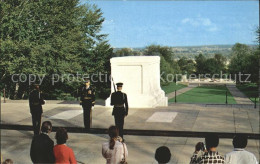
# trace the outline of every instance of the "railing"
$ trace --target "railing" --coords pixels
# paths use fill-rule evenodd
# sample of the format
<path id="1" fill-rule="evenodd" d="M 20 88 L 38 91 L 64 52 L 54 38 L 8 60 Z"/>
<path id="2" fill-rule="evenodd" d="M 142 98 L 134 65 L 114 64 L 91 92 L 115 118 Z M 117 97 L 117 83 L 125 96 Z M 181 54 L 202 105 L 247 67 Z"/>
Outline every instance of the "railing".
<path id="1" fill-rule="evenodd" d="M 178 98 L 177 98 L 178 96 L 182 94 L 184 95 L 197 97 L 198 95 L 198 94 L 196 95 L 185 92 L 181 92 L 177 90 L 173 91 L 175 92 L 174 103 L 177 103 L 178 102 Z M 223 101 L 223 104 L 229 105 L 227 104 L 231 104 L 233 103 L 229 103 L 228 100 L 228 91 L 225 91 L 225 92 L 218 94 L 215 93 L 214 95 L 225 95 L 225 101 Z M 260 98 L 257 96 L 253 97 L 253 96 L 251 97 L 247 97 L 250 99 L 254 104 L 254 108 L 256 108 L 259 103 L 257 100 Z M 205 98 L 209 96 L 199 96 L 201 97 L 205 97 Z M 177 97 L 177 92 L 178 93 L 181 93 L 179 94 L 178 95 Z M 251 100 L 252 98 L 254 101 Z M 255 93 L 257 93 L 256 91 Z M 226 94 L 223 94 L 224 93 Z"/>

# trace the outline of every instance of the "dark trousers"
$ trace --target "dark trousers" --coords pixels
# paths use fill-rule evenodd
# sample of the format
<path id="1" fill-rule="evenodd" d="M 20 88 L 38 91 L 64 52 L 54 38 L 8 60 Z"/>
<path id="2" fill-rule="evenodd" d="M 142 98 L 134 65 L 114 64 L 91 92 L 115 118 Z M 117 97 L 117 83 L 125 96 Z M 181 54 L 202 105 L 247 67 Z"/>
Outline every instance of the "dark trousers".
<path id="1" fill-rule="evenodd" d="M 92 109 L 92 104 L 86 104 L 88 105 L 84 105 L 83 108 L 83 119 L 84 125 L 86 130 L 89 130 L 92 125 L 92 112 L 91 107 Z"/>
<path id="2" fill-rule="evenodd" d="M 34 135 L 39 135 L 40 133 L 41 121 L 42 113 L 39 113 L 35 112 L 37 113 L 31 113 L 32 115 L 32 121 L 33 127 Z"/>
<path id="3" fill-rule="evenodd" d="M 122 139 L 123 137 L 123 131 L 124 121 L 125 115 L 123 114 L 114 114 L 115 124 L 119 130 L 119 137 L 120 135 Z"/>

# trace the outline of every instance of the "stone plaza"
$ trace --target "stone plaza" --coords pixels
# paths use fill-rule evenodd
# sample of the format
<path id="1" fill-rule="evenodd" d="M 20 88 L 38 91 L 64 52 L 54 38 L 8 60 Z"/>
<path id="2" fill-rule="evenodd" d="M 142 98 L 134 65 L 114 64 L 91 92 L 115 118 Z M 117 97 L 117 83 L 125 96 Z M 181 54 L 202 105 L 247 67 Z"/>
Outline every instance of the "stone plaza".
<path id="1" fill-rule="evenodd" d="M 195 104 L 171 104 L 167 107 L 147 108 L 129 108 L 129 114 L 125 120 L 125 129 L 154 130 L 182 131 L 193 132 L 209 132 L 232 133 L 240 133 L 259 134 L 259 108 L 255 109 L 253 106 L 241 105 L 217 105 Z M 142 136 L 125 135 L 126 143 L 129 150 L 128 163 L 141 163 L 145 164 L 156 163 L 154 156 L 155 150 L 160 146 L 164 145 L 170 148 L 172 155 L 171 163 L 181 164 L 188 163 L 193 152 L 195 144 L 205 139 L 196 137 Z M 68 145 L 73 148 L 76 157 L 79 162 L 86 163 L 105 163 L 105 159 L 102 157 L 101 150 L 102 143 L 107 141 L 109 137 L 105 134 L 73 133 L 69 133 Z M 44 111 L 42 121 L 50 120 L 55 127 L 83 127 L 82 107 L 76 102 L 52 101 L 47 101 L 43 108 Z M 29 152 L 30 152 L 30 145 L 33 134 L 33 131 L 15 130 L 1 130 L 1 153 L 4 158 L 11 158 L 17 163 L 31 163 Z M 28 101 L 24 100 L 9 100 L 5 103 L 1 103 L 1 124 L 31 125 L 31 114 L 30 116 Z M 92 113 L 93 118 L 92 127 L 97 128 L 107 129 L 110 125 L 114 125 L 114 119 L 111 114 L 112 108 L 104 106 L 104 101 L 98 101 Z M 223 155 L 228 152 L 232 151 L 233 147 L 231 138 L 220 138 L 220 144 L 217 150 Z M 259 140 L 250 139 L 247 148 L 247 150 L 255 154 L 259 161 Z M 53 132 L 50 137 L 55 141 L 55 132 Z"/>

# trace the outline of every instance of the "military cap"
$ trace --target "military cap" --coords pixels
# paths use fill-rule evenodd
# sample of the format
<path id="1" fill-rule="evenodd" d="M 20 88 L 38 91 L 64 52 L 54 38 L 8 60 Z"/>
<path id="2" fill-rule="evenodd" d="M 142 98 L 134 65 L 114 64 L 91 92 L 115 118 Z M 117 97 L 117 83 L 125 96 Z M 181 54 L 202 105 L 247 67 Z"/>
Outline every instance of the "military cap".
<path id="1" fill-rule="evenodd" d="M 123 83 L 121 82 L 117 83 L 116 82 L 117 87 L 122 87 L 123 85 Z"/>

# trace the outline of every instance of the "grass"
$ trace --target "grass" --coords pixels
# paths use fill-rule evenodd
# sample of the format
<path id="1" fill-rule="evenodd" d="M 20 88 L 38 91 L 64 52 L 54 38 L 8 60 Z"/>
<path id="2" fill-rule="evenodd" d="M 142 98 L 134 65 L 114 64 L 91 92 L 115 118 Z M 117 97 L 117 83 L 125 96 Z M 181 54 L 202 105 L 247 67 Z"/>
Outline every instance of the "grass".
<path id="1" fill-rule="evenodd" d="M 176 91 L 174 90 L 178 90 L 186 87 L 188 86 L 181 84 L 177 84 L 177 86 L 175 82 L 171 82 L 173 83 L 168 84 L 170 85 L 162 86 L 162 90 L 164 90 L 165 94 L 166 94 Z"/>
<path id="2" fill-rule="evenodd" d="M 226 102 L 226 90 L 228 97 L 227 95 L 228 104 L 236 104 L 236 102 L 231 94 L 225 86 L 199 86 L 177 96 L 177 102 L 190 103 L 204 103 L 221 104 L 225 104 Z M 174 102 L 175 99 L 173 98 L 168 101 L 170 102 Z"/>
<path id="3" fill-rule="evenodd" d="M 258 88 L 257 84 L 253 83 L 249 83 L 245 84 L 237 85 L 236 87 L 242 92 L 253 102 L 255 101 L 255 97 L 257 97 L 256 101 L 257 101 L 258 104 L 259 102 Z"/>

